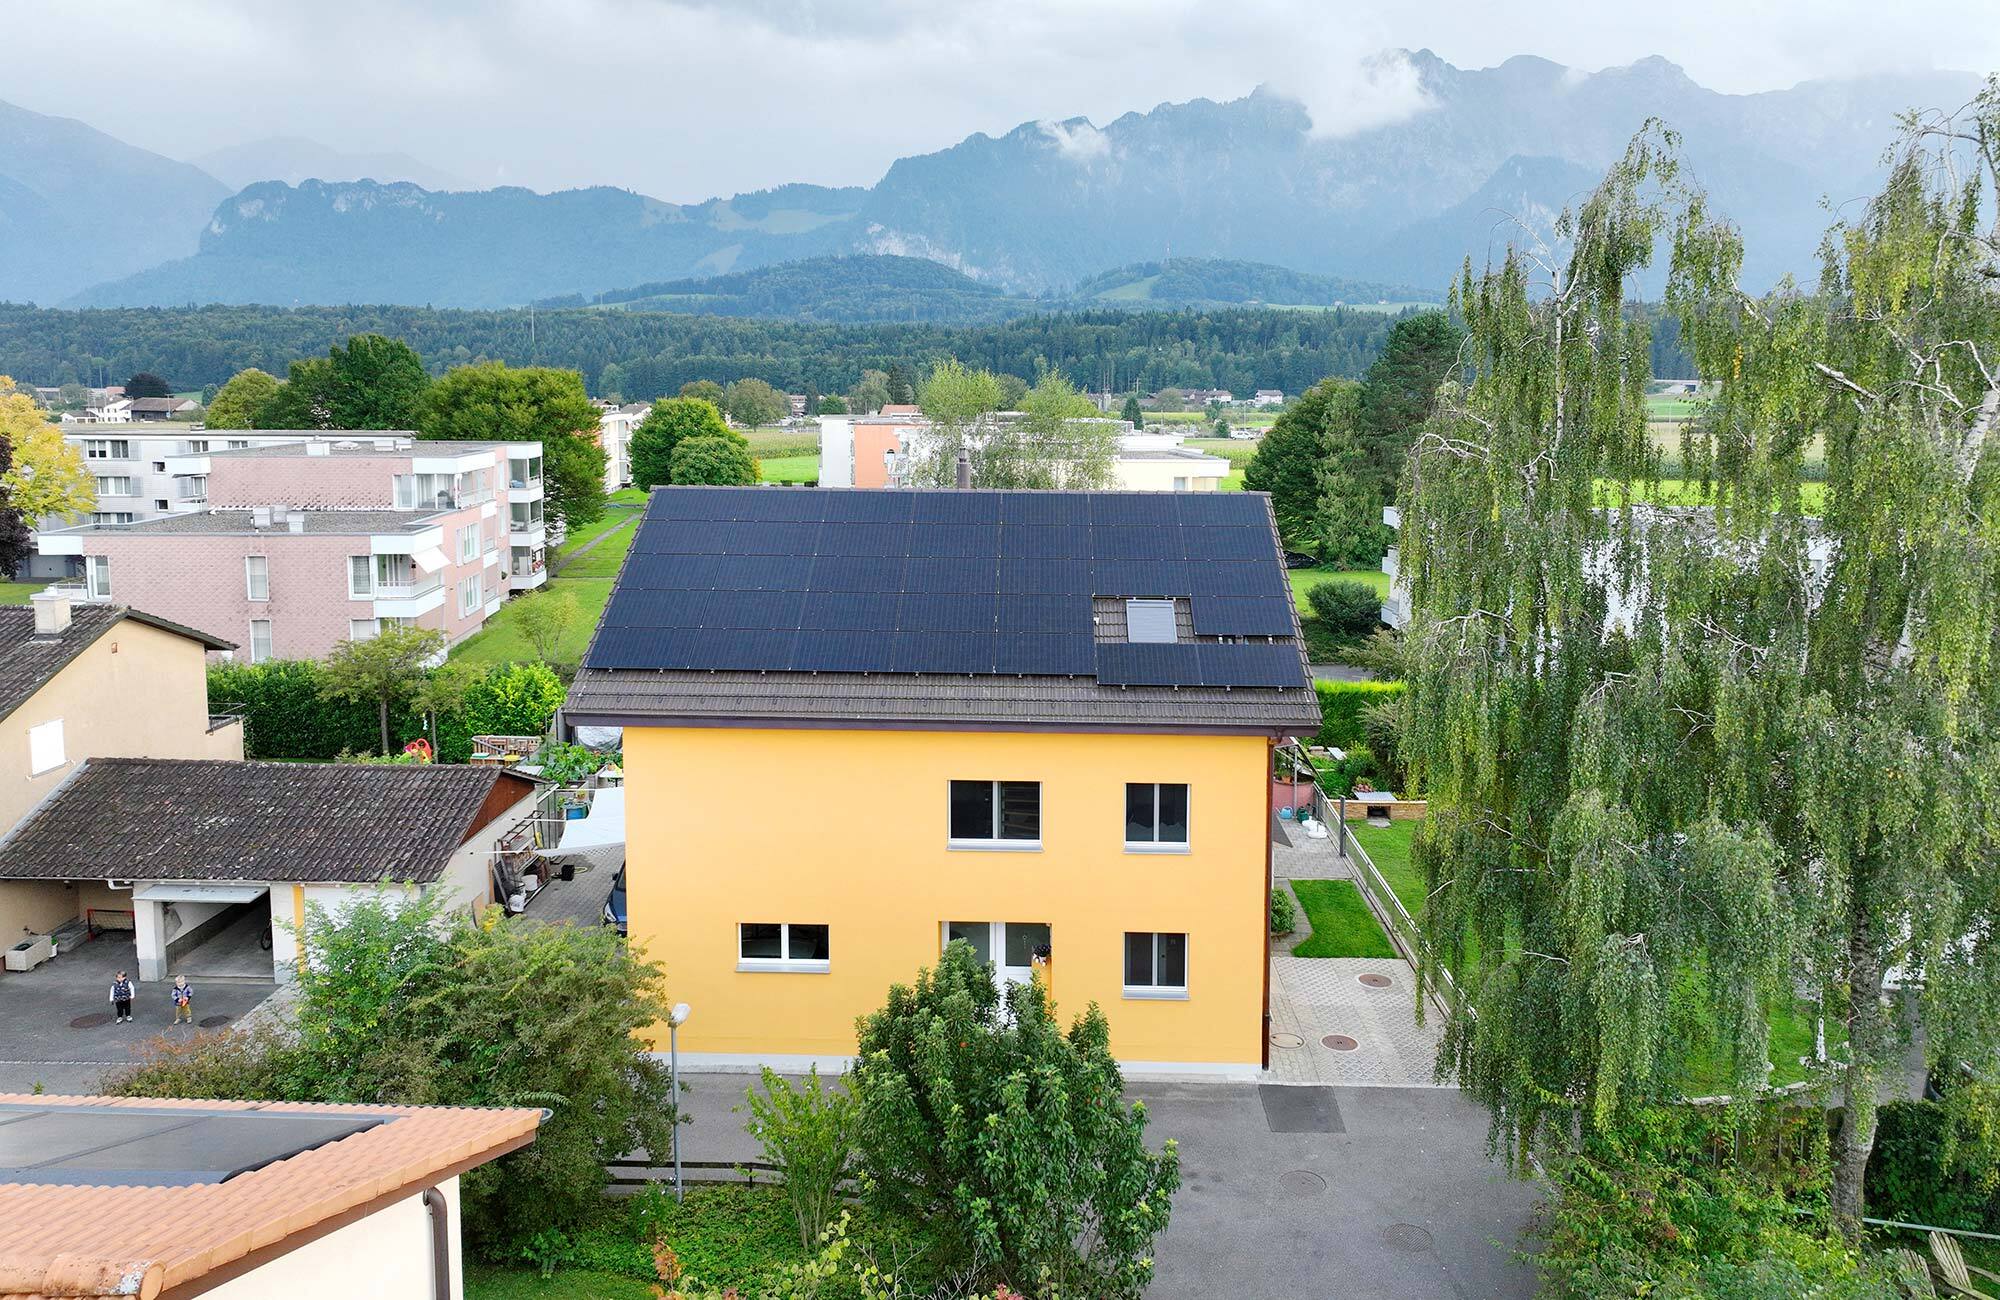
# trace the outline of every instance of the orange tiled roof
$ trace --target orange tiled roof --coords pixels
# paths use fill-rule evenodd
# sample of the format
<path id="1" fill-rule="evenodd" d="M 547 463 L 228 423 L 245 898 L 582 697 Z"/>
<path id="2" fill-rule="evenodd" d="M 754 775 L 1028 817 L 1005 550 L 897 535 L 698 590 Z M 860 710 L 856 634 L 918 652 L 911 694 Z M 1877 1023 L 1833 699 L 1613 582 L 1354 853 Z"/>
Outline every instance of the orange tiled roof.
<path id="1" fill-rule="evenodd" d="M 342 1216 L 408 1194 L 528 1143 L 540 1120 L 539 1110 L 357 1106 L 122 1098 L 0 1095 L 0 1103 L 40 1106 L 128 1107 L 366 1115 L 390 1121 L 220 1182 L 175 1187 L 0 1184 L 0 1300 L 41 1300 L 45 1297 L 154 1297 L 297 1237 L 299 1246 L 339 1226 Z"/>

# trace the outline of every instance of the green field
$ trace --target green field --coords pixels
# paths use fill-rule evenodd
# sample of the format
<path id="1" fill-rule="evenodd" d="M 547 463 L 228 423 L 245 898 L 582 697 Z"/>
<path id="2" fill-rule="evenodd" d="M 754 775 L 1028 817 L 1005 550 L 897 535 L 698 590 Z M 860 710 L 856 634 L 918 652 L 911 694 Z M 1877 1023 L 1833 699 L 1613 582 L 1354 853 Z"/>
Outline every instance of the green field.
<path id="1" fill-rule="evenodd" d="M 1301 611 L 1309 611 L 1306 593 L 1311 586 L 1334 579 L 1347 579 L 1365 583 L 1385 597 L 1389 592 L 1390 582 L 1388 575 L 1379 569 L 1351 570 L 1339 570 L 1321 567 L 1289 570 L 1288 576 L 1296 602 Z"/>
<path id="2" fill-rule="evenodd" d="M 1699 484 L 1681 478 L 1663 478 L 1654 486 L 1631 484 L 1626 486 L 1623 495 L 1630 500 L 1673 506 L 1699 506 L 1713 504 L 1713 494 L 1702 491 Z M 1801 512 L 1812 517 L 1824 514 L 1828 486 L 1823 480 L 1807 480 L 1799 482 Z M 1615 503 L 1621 494 L 1612 480 L 1601 480 L 1598 485 L 1601 502 L 1607 506 Z"/>
<path id="3" fill-rule="evenodd" d="M 1257 442 L 1212 438 L 1188 438 L 1182 443 L 1185 447 L 1228 459 L 1236 469 L 1242 470 L 1255 455 L 1258 447 Z"/>
<path id="4" fill-rule="evenodd" d="M 766 482 L 804 482 L 817 480 L 819 472 L 819 456 L 815 454 L 762 458 L 759 463 L 761 479 Z"/>
<path id="5" fill-rule="evenodd" d="M 1293 956 L 1311 958 L 1348 957 L 1393 958 L 1398 955 L 1353 882 L 1346 880 L 1293 880 L 1292 885 L 1313 932 L 1291 949 Z"/>
<path id="6" fill-rule="evenodd" d="M 27 604 L 34 593 L 42 589 L 47 583 L 41 580 L 28 581 L 0 581 L 0 605 L 18 605 Z"/>
<path id="7" fill-rule="evenodd" d="M 1679 421 L 1693 418 L 1699 412 L 1701 401 L 1687 396 L 1648 396 L 1646 403 L 1648 419 L 1656 421 Z"/>

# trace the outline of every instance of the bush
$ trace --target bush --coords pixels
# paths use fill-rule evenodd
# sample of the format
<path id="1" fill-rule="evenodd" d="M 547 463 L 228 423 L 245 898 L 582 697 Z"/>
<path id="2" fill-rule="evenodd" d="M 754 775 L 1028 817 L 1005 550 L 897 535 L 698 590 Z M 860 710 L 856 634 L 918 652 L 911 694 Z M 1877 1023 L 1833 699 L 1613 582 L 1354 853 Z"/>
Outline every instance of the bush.
<path id="1" fill-rule="evenodd" d="M 746 1103 L 751 1114 L 750 1132 L 758 1139 L 767 1160 L 784 1176 L 784 1190 L 797 1222 L 801 1248 L 811 1248 L 834 1219 L 840 1206 L 839 1189 L 853 1157 L 857 1124 L 855 1099 L 843 1089 L 824 1084 L 813 1067 L 802 1085 L 796 1086 L 766 1067 L 762 1070 L 763 1096 L 751 1089 Z"/>
<path id="2" fill-rule="evenodd" d="M 1346 750 L 1346 757 L 1319 768 L 1320 784 L 1329 797 L 1337 798 L 1355 795 L 1364 784 L 1371 790 L 1378 789 L 1385 776 L 1371 751 L 1366 746 L 1356 745 Z"/>
<path id="3" fill-rule="evenodd" d="M 637 1149 L 665 1150 L 676 1112 L 665 1071 L 634 1035 L 665 1016 L 661 971 L 603 928 L 442 914 L 437 899 L 386 887 L 345 907 L 337 921 L 316 906 L 309 910 L 291 1035 L 234 1033 L 158 1052 L 115 1082 L 121 1096 L 222 1097 L 359 1103 L 541 1107 L 550 1110 L 531 1145 L 463 1176 L 466 1234 L 490 1257 L 515 1258 L 545 1230 L 577 1234 L 601 1223 L 606 1158 Z"/>
<path id="4" fill-rule="evenodd" d="M 963 943 L 954 943 L 912 986 L 893 986 L 886 1006 L 863 1019 L 850 1087 L 859 1101 L 866 1202 L 893 1218 L 937 1233 L 940 1270 L 985 1285 L 1006 1281 L 1041 1293 L 1114 1298 L 1137 1297 L 1152 1279 L 1152 1245 L 1167 1224 L 1180 1173 L 1175 1142 L 1156 1155 L 1144 1145 L 1145 1107 L 1123 1103 L 1123 1080 L 1109 1050 L 1107 1021 L 1094 1004 L 1065 1033 L 1058 1028 L 1043 982 L 1010 987 L 1003 1002 L 990 968 Z"/>
<path id="5" fill-rule="evenodd" d="M 1878 1129 L 1865 1180 L 1870 1212 L 1879 1217 L 1973 1231 L 2000 1232 L 2000 1084 L 1960 1083 L 1940 1101 L 1895 1101 L 1878 1110 Z"/>
<path id="6" fill-rule="evenodd" d="M 1289 935 L 1296 927 L 1296 909 L 1289 887 L 1281 885 L 1271 889 L 1270 902 L 1270 934 L 1274 936 Z"/>
<path id="7" fill-rule="evenodd" d="M 467 695 L 465 718 L 472 735 L 540 736 L 546 734 L 554 714 L 564 701 L 565 691 L 560 677 L 543 662 L 514 662 L 488 672 L 475 681 Z"/>
<path id="8" fill-rule="evenodd" d="M 1380 626 L 1382 599 L 1370 585 L 1353 579 L 1334 579 L 1310 585 L 1306 593 L 1308 605 L 1314 615 L 1336 635 L 1352 639 L 1363 638 Z"/>
<path id="9" fill-rule="evenodd" d="M 343 751 L 366 752 L 378 748 L 377 714 L 371 704 L 327 699 L 322 693 L 324 671 L 318 662 L 306 660 L 273 660 L 261 664 L 221 663 L 208 668 L 208 694 L 212 705 L 240 704 L 246 707 L 246 757 L 261 759 L 298 759 L 332 761 Z M 414 737 L 421 728 L 405 711 L 392 715 L 392 732 L 399 740 Z"/>
<path id="10" fill-rule="evenodd" d="M 1394 699 L 1404 690 L 1404 683 L 1396 681 L 1332 682 L 1318 680 L 1315 685 L 1322 715 L 1321 725 L 1312 742 L 1320 746 L 1349 749 L 1366 742 L 1362 711 L 1368 706 Z"/>

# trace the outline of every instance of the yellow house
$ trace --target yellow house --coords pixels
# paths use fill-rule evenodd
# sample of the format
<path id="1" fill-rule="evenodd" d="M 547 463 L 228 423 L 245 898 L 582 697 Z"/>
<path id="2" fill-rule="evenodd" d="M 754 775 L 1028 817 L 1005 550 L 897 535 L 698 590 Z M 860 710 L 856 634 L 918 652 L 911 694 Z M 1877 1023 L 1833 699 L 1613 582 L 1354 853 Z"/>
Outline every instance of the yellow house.
<path id="1" fill-rule="evenodd" d="M 570 724 L 625 727 L 628 932 L 666 966 L 673 997 L 692 1006 L 678 1046 L 696 1067 L 835 1065 L 853 1053 L 856 1021 L 959 938 L 1010 981 L 1045 978 L 1064 1017 L 1095 1003 L 1107 1014 L 1115 1053 L 1133 1072 L 1253 1074 L 1265 1060 L 1272 744 L 1319 724 L 1268 498 L 1258 494 L 1202 494 L 675 488 L 656 491 L 567 703 Z"/>

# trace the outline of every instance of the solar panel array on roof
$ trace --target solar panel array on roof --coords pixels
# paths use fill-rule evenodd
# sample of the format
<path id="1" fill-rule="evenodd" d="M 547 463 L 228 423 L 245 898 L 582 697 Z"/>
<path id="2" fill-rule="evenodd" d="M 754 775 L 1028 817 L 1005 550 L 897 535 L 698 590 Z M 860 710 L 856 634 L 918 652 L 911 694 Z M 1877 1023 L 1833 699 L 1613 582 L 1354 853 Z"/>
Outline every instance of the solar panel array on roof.
<path id="1" fill-rule="evenodd" d="M 1239 494 L 669 488 L 654 492 L 585 663 L 594 669 L 1094 675 L 1105 684 L 1304 686 L 1296 645 L 1203 646 L 1212 658 L 1181 646 L 1114 647 L 1189 654 L 1107 655 L 1092 640 L 1092 597 L 1191 598 L 1195 633 L 1207 637 L 1293 637 L 1291 598 L 1263 498 Z"/>
<path id="2" fill-rule="evenodd" d="M 281 1112 L 190 1110 L 170 1107 L 14 1105 L 0 1106 L 0 1183 L 100 1186 L 175 1186 L 219 1182 L 384 1123 L 381 1117 Z"/>

